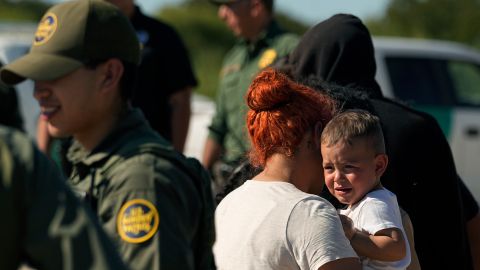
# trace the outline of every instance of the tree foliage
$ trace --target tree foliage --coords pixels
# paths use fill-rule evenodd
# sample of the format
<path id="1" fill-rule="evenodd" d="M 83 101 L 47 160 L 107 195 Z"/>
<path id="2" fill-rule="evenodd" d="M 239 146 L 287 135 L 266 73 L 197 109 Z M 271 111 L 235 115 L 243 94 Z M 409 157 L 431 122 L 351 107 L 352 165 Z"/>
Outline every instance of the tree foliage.
<path id="1" fill-rule="evenodd" d="M 38 21 L 46 10 L 48 9 L 49 5 L 41 1 L 29 0 L 18 1 L 6 0 L 0 0 L 0 17 L 2 20 L 13 21 Z"/>
<path id="2" fill-rule="evenodd" d="M 374 35 L 404 36 L 409 37 L 441 39 L 456 41 L 475 46 L 480 47 L 480 32 L 478 28 L 480 20 L 480 0 L 391 0 L 391 1 L 384 15 L 378 19 L 367 21 L 367 25 Z"/>

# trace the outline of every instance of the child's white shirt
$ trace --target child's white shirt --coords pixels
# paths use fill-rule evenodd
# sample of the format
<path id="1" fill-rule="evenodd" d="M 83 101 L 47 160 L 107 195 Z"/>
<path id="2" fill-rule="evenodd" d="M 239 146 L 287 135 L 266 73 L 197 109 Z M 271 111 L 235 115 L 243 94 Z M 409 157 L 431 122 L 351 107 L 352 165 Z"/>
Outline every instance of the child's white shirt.
<path id="1" fill-rule="evenodd" d="M 374 260 L 366 257 L 361 257 L 362 265 L 364 270 L 398 270 L 405 269 L 409 265 L 411 260 L 409 244 L 402 223 L 401 214 L 395 194 L 384 188 L 381 188 L 368 193 L 362 200 L 344 210 L 340 210 L 340 214 L 345 215 L 352 219 L 355 228 L 368 234 L 373 235 L 381 230 L 391 228 L 397 228 L 402 231 L 406 246 L 406 255 L 402 260 L 390 262 Z"/>

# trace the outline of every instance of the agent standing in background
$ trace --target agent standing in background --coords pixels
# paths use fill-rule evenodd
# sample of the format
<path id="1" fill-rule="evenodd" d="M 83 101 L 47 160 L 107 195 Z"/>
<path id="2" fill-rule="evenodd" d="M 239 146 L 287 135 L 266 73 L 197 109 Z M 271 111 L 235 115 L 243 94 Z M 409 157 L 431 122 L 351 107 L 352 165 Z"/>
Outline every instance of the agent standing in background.
<path id="1" fill-rule="evenodd" d="M 251 149 L 246 130 L 245 121 L 247 109 L 244 98 L 250 84 L 258 72 L 274 62 L 277 58 L 285 56 L 295 47 L 298 41 L 298 37 L 281 29 L 273 17 L 273 0 L 209 0 L 213 3 L 218 5 L 218 15 L 227 25 L 239 40 L 225 56 L 220 74 L 220 81 L 217 93 L 216 110 L 209 128 L 209 134 L 205 144 L 202 163 L 208 169 L 214 172 L 216 191 L 222 190 L 225 180 L 239 163 L 246 158 L 246 153 Z"/>

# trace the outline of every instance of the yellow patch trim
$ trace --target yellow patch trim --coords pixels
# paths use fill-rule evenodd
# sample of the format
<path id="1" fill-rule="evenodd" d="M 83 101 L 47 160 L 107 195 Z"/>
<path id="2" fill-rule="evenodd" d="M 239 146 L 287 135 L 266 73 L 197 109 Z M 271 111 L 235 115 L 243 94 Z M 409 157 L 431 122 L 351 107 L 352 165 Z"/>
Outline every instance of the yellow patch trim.
<path id="1" fill-rule="evenodd" d="M 159 215 L 157 210 L 153 204 L 146 200 L 142 199 L 134 199 L 125 203 L 120 210 L 117 217 L 117 229 L 120 236 L 124 241 L 131 243 L 139 243 L 144 242 L 151 238 L 157 231 L 159 224 Z"/>
<path id="2" fill-rule="evenodd" d="M 273 63 L 277 56 L 277 52 L 273 49 L 267 49 L 262 55 L 258 63 L 258 67 L 261 69 L 262 69 L 268 66 Z"/>
<path id="3" fill-rule="evenodd" d="M 41 45 L 45 43 L 49 40 L 50 40 L 53 35 L 56 31 L 57 30 L 58 22 L 57 16 L 53 13 L 49 12 L 49 13 L 45 14 L 43 18 L 41 20 L 36 31 L 33 44 L 35 46 Z"/>

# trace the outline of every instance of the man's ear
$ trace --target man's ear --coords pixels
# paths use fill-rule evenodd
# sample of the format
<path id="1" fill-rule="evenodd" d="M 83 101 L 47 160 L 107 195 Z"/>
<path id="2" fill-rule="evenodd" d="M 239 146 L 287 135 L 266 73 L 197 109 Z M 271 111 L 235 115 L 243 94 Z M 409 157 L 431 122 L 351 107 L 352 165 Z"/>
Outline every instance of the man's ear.
<path id="1" fill-rule="evenodd" d="M 377 178 L 379 178 L 382 176 L 386 169 L 388 164 L 388 156 L 385 154 L 377 154 L 375 158 L 375 173 Z"/>
<path id="2" fill-rule="evenodd" d="M 113 58 L 104 62 L 101 67 L 101 75 L 100 80 L 102 90 L 103 89 L 109 89 L 118 88 L 122 77 L 124 72 L 124 68 L 123 64 L 119 59 Z"/>

